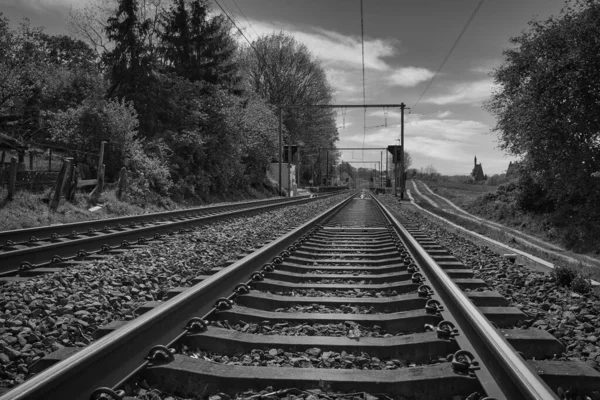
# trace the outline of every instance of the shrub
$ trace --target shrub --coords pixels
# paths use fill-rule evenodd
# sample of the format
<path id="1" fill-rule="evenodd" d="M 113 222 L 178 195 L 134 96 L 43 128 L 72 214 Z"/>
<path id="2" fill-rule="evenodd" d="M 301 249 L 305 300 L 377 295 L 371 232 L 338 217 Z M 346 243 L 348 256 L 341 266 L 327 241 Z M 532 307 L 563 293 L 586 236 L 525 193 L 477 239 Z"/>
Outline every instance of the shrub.
<path id="1" fill-rule="evenodd" d="M 585 293 L 589 293 L 592 289 L 592 285 L 590 279 L 585 277 L 581 274 L 577 274 L 577 275 L 573 280 L 571 284 L 571 289 L 576 292 L 584 294 Z"/>
<path id="2" fill-rule="evenodd" d="M 558 286 L 568 287 L 575 292 L 582 293 L 587 293 L 591 291 L 592 287 L 591 282 L 589 278 L 587 278 L 570 266 L 557 266 L 552 272 L 552 277 Z"/>
<path id="3" fill-rule="evenodd" d="M 576 270 L 572 267 L 568 266 L 558 266 L 553 269 L 551 275 L 558 286 L 570 287 L 572 283 L 578 274 Z"/>
<path id="4" fill-rule="evenodd" d="M 97 161 L 86 152 L 90 149 L 97 149 L 103 140 L 108 140 L 108 147 L 105 154 L 106 175 L 107 179 L 116 179 L 119 170 L 124 166 L 135 175 L 135 181 L 140 188 L 166 194 L 172 185 L 169 170 L 164 157 L 160 157 L 160 153 L 164 153 L 164 144 L 155 142 L 151 143 L 153 150 L 149 156 L 145 151 L 144 144 L 138 137 L 138 123 L 137 115 L 132 103 L 123 101 L 87 100 L 77 107 L 51 114 L 51 119 L 49 123 L 53 140 L 81 151 L 80 160 L 94 166 Z"/>

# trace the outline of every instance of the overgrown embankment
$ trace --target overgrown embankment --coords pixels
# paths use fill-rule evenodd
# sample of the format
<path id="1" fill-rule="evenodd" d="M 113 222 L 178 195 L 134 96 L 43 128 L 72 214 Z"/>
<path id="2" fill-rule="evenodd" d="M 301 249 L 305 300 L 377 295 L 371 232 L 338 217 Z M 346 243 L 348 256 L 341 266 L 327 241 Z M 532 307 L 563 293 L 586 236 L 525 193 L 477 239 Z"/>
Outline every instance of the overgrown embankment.
<path id="1" fill-rule="evenodd" d="M 534 210 L 529 207 L 527 191 L 517 184 L 513 182 L 498 186 L 495 190 L 487 191 L 483 194 L 480 187 L 475 185 L 462 185 L 458 187 L 450 187 L 442 183 L 432 182 L 426 182 L 434 192 L 452 201 L 466 211 L 480 217 L 511 227 L 553 243 L 558 244 L 576 252 L 600 254 L 600 223 L 595 215 L 589 213 L 589 209 L 570 204 L 564 204 L 557 207 Z"/>
<path id="2" fill-rule="evenodd" d="M 173 210 L 198 206 L 251 199 L 260 199 L 274 196 L 274 192 L 265 188 L 261 190 L 250 187 L 243 191 L 230 191 L 225 194 L 208 199 L 204 202 L 198 200 L 183 202 L 176 202 L 167 197 L 146 198 L 142 201 L 137 201 L 133 198 L 134 194 L 130 193 L 121 200 L 117 199 L 115 190 L 110 190 L 103 193 L 100 198 L 98 204 L 102 207 L 94 212 L 89 210 L 93 205 L 85 195 L 79 193 L 74 202 L 62 201 L 56 212 L 50 212 L 48 204 L 48 193 L 35 193 L 24 191 L 18 191 L 12 201 L 5 201 L 0 204 L 0 231 L 28 228 L 48 225 L 69 223 L 83 221 Z M 0 187 L 0 199 L 6 199 L 6 190 Z"/>

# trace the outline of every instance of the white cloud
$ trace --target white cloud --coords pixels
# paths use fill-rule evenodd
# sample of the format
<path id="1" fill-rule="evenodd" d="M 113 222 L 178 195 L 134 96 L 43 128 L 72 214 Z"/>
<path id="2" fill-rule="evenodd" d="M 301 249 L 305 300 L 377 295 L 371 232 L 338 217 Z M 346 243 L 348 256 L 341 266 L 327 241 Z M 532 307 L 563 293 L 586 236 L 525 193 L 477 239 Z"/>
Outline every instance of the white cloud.
<path id="1" fill-rule="evenodd" d="M 391 83 L 400 86 L 409 87 L 413 87 L 421 82 L 426 81 L 430 79 L 434 76 L 434 72 L 424 68 L 410 67 L 404 67 L 396 69 L 389 77 Z"/>
<path id="2" fill-rule="evenodd" d="M 322 61 L 325 68 L 329 70 L 328 77 L 339 80 L 331 83 L 334 87 L 342 92 L 352 92 L 362 90 L 360 86 L 349 82 L 362 82 L 360 71 L 362 67 L 361 42 L 360 36 L 350 36 L 319 28 L 309 27 L 300 28 L 289 24 L 274 23 L 259 21 L 251 21 L 255 32 L 252 36 L 256 40 L 256 33 L 262 36 L 283 31 L 295 37 L 299 42 L 304 43 L 311 52 Z M 393 39 L 372 39 L 366 38 L 364 43 L 365 57 L 364 64 L 366 69 L 371 71 L 371 75 L 366 78 L 374 78 L 373 73 L 377 74 L 386 73 L 386 83 L 398 86 L 413 87 L 419 83 L 430 79 L 434 73 L 428 69 L 411 66 L 397 67 L 392 66 L 384 59 L 399 54 L 400 41 Z M 341 71 L 347 71 L 347 78 L 337 76 Z M 341 86 L 345 83 L 349 83 L 350 90 L 343 90 Z M 346 79 L 351 75 L 351 80 Z M 251 33 L 247 31 L 247 36 Z"/>
<path id="3" fill-rule="evenodd" d="M 338 96 L 345 97 L 352 94 L 362 93 L 362 88 L 359 82 L 356 81 L 353 74 L 348 72 L 341 69 L 327 68 L 325 70 L 327 77 L 328 81 L 334 90 L 334 95 Z"/>
<path id="4" fill-rule="evenodd" d="M 446 94 L 435 95 L 427 98 L 423 101 L 426 102 L 440 105 L 453 104 L 464 104 L 479 105 L 484 101 L 490 98 L 495 89 L 494 83 L 492 79 L 485 79 L 483 80 L 454 84 Z"/>
<path id="5" fill-rule="evenodd" d="M 441 111 L 435 114 L 434 115 L 435 118 L 444 119 L 448 117 L 453 114 L 451 111 L 447 110 L 445 111 Z"/>
<path id="6" fill-rule="evenodd" d="M 361 37 L 342 35 L 338 33 L 319 28 L 307 27 L 303 30 L 289 24 L 271 23 L 260 21 L 251 21 L 252 26 L 259 35 L 266 35 L 283 31 L 295 37 L 299 42 L 304 43 L 313 54 L 325 62 L 337 63 L 331 66 L 339 69 L 341 62 L 347 67 L 362 68 L 361 47 Z M 365 68 L 380 71 L 386 71 L 391 68 L 382 58 L 392 56 L 398 52 L 397 47 L 398 41 L 393 39 L 365 39 Z M 251 38 L 256 39 L 255 33 Z"/>

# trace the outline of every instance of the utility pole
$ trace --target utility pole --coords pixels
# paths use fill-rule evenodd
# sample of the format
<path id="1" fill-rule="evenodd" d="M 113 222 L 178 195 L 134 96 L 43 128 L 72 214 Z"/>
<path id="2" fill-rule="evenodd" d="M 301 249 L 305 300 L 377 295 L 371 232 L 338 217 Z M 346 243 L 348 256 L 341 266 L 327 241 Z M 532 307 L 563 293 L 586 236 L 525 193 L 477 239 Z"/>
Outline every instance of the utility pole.
<path id="1" fill-rule="evenodd" d="M 380 157 L 379 174 L 379 183 L 380 189 L 382 186 L 382 158 L 383 152 L 380 152 Z"/>
<path id="2" fill-rule="evenodd" d="M 289 134 L 288 156 L 288 197 L 292 197 L 291 188 L 291 181 L 292 175 L 291 171 L 292 161 L 292 142 L 291 131 Z"/>
<path id="3" fill-rule="evenodd" d="M 400 104 L 401 112 L 401 164 L 400 168 L 401 176 L 401 199 L 405 198 L 404 197 L 405 186 L 404 175 L 404 155 L 405 151 L 404 144 L 404 112 L 406 105 L 403 103 Z"/>
<path id="4" fill-rule="evenodd" d="M 328 184 L 329 176 L 329 152 L 327 149 L 326 156 L 326 171 L 325 186 L 329 185 Z"/>
<path id="5" fill-rule="evenodd" d="M 282 127 L 283 113 L 283 109 L 281 106 L 279 109 L 279 169 L 278 180 L 280 195 L 282 195 L 282 159 L 283 155 L 282 138 Z"/>

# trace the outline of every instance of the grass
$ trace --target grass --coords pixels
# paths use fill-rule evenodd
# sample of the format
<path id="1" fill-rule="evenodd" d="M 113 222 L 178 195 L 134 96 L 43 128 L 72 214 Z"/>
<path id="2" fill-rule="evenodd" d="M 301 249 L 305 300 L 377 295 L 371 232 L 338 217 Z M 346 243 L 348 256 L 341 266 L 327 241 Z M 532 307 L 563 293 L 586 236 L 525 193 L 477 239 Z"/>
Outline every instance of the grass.
<path id="1" fill-rule="evenodd" d="M 231 191 L 225 195 L 212 197 L 210 201 L 202 203 L 198 201 L 186 203 L 176 203 L 167 198 L 157 198 L 153 203 L 147 202 L 142 206 L 117 199 L 115 190 L 108 190 L 102 193 L 98 203 L 102 209 L 93 212 L 88 210 L 95 204 L 90 202 L 85 194 L 79 192 L 73 204 L 63 199 L 55 213 L 49 210 L 48 200 L 50 193 L 50 189 L 37 193 L 26 191 L 17 191 L 12 201 L 6 201 L 7 192 L 5 188 L 0 188 L 0 231 L 20 229 L 57 224 L 63 224 L 82 221 L 111 218 L 195 207 L 209 204 L 272 197 L 272 194 L 262 188 L 249 188 L 245 191 Z"/>
<path id="2" fill-rule="evenodd" d="M 454 198 L 438 192 L 441 196 L 448 198 L 460 207 L 473 214 L 491 220 L 511 226 L 534 236 L 539 237 L 555 244 L 560 244 L 559 235 L 548 235 L 548 225 L 545 219 L 535 215 L 521 212 L 505 204 L 486 204 L 488 211 L 483 213 L 477 211 L 483 201 L 481 192 L 468 192 L 468 188 L 456 189 L 442 188 L 453 193 Z M 600 281 L 600 269 L 590 263 L 578 254 L 573 253 L 568 256 L 579 260 L 578 262 L 570 263 L 545 251 L 527 246 L 518 239 L 504 232 L 489 228 L 480 223 L 462 218 L 430 205 L 427 201 L 423 200 L 415 193 L 413 197 L 419 206 L 465 228 L 533 255 L 551 262 L 558 266 L 567 266 L 574 269 L 585 277 Z M 511 217 L 498 218 L 499 215 L 507 215 L 512 213 Z M 456 198 L 462 199 L 466 202 L 462 205 Z M 490 212 L 489 209 L 498 206 L 495 212 Z M 428 191 L 420 190 L 423 194 L 427 195 Z M 501 210 L 502 206 L 509 209 Z"/>

